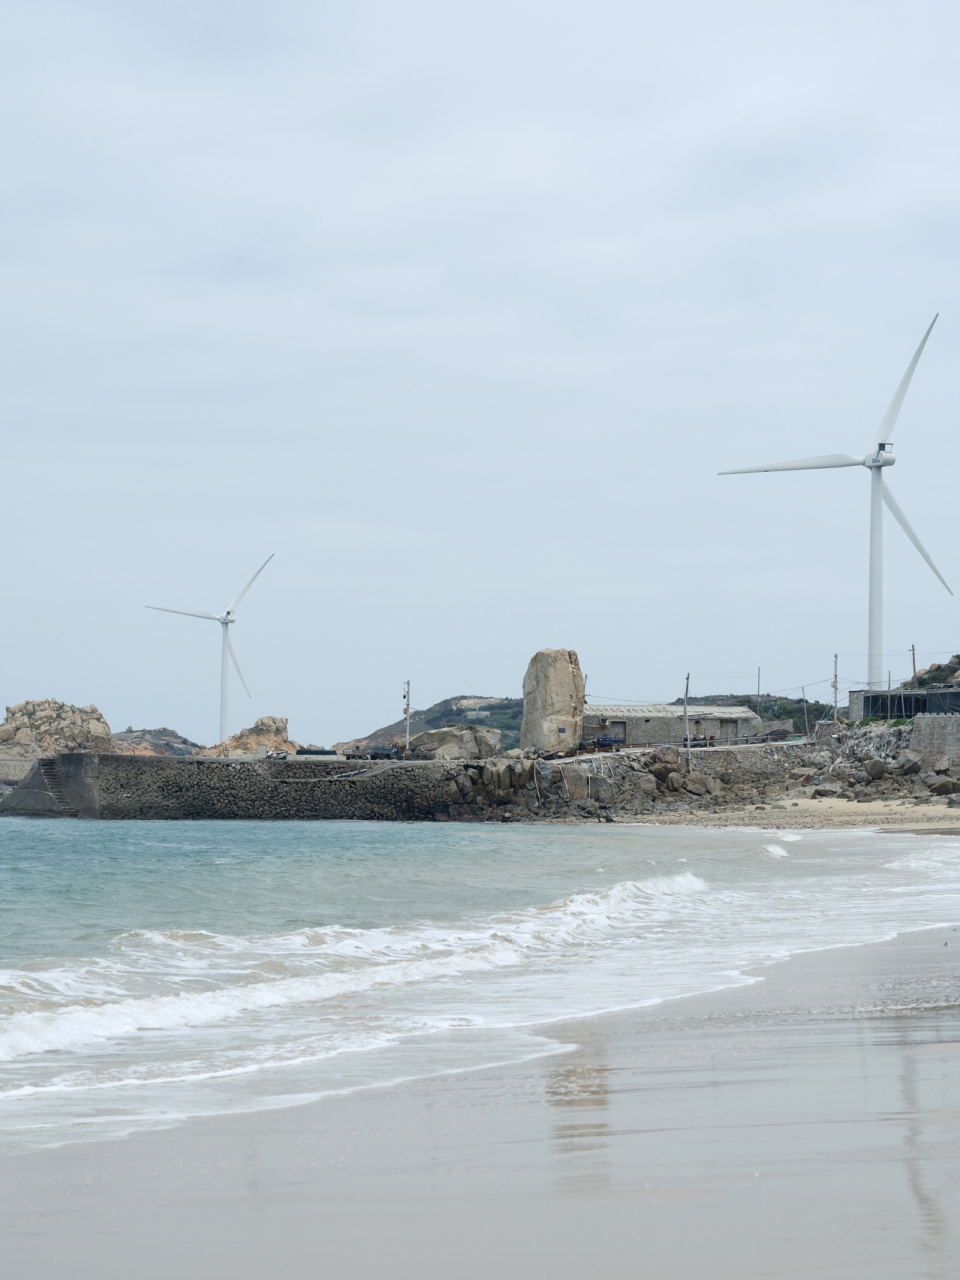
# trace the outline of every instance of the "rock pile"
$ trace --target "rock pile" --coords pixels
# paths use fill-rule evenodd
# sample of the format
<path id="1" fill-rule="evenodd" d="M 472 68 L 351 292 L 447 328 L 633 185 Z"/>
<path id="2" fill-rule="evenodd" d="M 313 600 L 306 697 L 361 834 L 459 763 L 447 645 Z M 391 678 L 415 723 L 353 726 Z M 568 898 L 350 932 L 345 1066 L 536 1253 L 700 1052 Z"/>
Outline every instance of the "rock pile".
<path id="1" fill-rule="evenodd" d="M 25 702 L 6 709 L 6 717 L 0 729 L 0 755 L 22 758 L 31 758 L 55 756 L 63 752 L 88 752 L 113 753 L 117 748 L 109 726 L 95 705 L 78 707 L 51 699 Z"/>
<path id="2" fill-rule="evenodd" d="M 243 729 L 219 747 L 199 749 L 195 754 L 206 757 L 236 754 L 257 754 L 257 749 L 262 746 L 272 751 L 279 751 L 295 752 L 300 745 L 288 738 L 288 719 L 283 717 L 265 716 L 258 719 L 252 727 Z"/>
<path id="3" fill-rule="evenodd" d="M 832 796 L 860 802 L 895 799 L 928 802 L 932 799 L 960 794 L 960 762 L 948 754 L 935 755 L 915 748 L 912 744 L 918 741 L 913 724 L 892 726 L 882 722 L 852 730 L 843 737 L 837 757 L 823 777 L 817 779 L 813 796 Z M 943 717 L 943 724 L 952 718 Z"/>

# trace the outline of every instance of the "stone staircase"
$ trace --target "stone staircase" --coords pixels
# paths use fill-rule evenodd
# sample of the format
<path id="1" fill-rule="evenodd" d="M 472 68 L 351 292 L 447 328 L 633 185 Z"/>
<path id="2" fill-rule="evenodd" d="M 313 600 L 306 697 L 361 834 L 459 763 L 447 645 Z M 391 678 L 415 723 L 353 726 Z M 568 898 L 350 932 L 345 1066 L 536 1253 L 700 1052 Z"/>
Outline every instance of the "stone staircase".
<path id="1" fill-rule="evenodd" d="M 56 804 L 57 816 L 70 817 L 75 818 L 79 817 L 79 810 L 70 805 L 63 791 L 59 775 L 56 758 L 41 758 L 39 762 L 40 770 L 48 789 Z"/>

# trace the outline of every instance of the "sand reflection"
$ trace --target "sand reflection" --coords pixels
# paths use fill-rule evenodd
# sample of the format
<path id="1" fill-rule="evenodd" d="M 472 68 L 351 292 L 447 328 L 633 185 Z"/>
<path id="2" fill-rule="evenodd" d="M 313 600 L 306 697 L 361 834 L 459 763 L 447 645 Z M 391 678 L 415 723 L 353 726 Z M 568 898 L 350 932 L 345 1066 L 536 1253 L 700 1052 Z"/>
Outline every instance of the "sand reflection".
<path id="1" fill-rule="evenodd" d="M 580 1047 L 557 1063 L 546 1078 L 545 1091 L 548 1103 L 560 1110 L 563 1117 L 554 1122 L 551 1133 L 554 1149 L 558 1159 L 560 1188 L 569 1191 L 596 1191 L 608 1189 L 610 1182 L 609 1155 L 610 1124 L 606 1114 L 609 1104 L 609 1068 L 603 1035 L 594 1026 L 586 1036 L 580 1036 Z"/>

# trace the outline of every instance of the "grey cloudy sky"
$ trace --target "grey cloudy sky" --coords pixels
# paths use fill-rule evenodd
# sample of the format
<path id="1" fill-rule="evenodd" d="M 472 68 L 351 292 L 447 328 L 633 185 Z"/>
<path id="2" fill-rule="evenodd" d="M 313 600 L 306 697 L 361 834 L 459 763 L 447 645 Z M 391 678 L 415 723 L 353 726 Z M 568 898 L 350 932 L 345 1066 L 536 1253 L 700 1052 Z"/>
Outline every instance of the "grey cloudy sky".
<path id="1" fill-rule="evenodd" d="M 955 66 L 960 20 L 950 3 L 621 3 L 616 0 L 333 4 L 292 0 L 4 0 L 0 47 L 2 276 L 0 354 L 5 526 L 2 701 L 49 696 L 100 706 L 114 727 L 167 724 L 207 743 L 216 736 L 219 635 L 210 623 L 146 612 L 144 603 L 219 610 L 271 550 L 277 555 L 244 603 L 234 639 L 254 700 L 233 684 L 232 729 L 264 713 L 289 715 L 293 736 L 325 743 L 395 719 L 407 676 L 419 707 L 454 693 L 517 694 L 529 655 L 540 646 L 577 647 L 594 695 L 635 699 L 676 697 L 688 669 L 696 693 L 763 687 L 825 693 L 835 650 L 847 683 L 865 677 L 868 475 L 860 471 L 718 478 L 720 468 L 823 452 L 864 452 L 926 324 L 941 313 L 902 414 L 892 486 L 947 579 L 960 591 L 955 489 L 960 339 L 960 85 Z M 960 648 L 957 606 L 888 520 L 886 666 L 903 675 L 911 642 L 925 656 Z"/>

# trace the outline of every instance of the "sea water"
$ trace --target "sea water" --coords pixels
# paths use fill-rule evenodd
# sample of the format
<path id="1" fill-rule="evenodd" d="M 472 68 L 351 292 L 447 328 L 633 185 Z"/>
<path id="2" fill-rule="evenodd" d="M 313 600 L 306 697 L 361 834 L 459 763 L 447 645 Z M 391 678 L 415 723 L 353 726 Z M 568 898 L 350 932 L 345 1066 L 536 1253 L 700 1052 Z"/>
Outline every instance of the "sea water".
<path id="1" fill-rule="evenodd" d="M 960 839 L 857 831 L 801 833 L 631 825 L 533 826 L 439 824 L 202 822 L 91 823 L 7 818 L 0 823 L 0 1147 L 15 1151 L 186 1123 L 193 1116 L 291 1106 L 352 1090 L 388 1087 L 397 1081 L 565 1052 L 564 1039 L 544 1033 L 548 1023 L 652 1004 L 756 980 L 763 966 L 802 951 L 863 943 L 960 920 Z"/>

